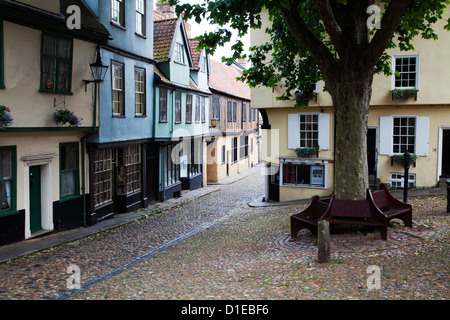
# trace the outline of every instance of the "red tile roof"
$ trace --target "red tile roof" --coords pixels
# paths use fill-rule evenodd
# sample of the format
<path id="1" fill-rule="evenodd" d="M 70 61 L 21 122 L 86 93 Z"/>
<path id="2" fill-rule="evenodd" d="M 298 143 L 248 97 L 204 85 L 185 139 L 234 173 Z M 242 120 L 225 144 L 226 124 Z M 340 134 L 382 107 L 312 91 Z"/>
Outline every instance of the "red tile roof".
<path id="1" fill-rule="evenodd" d="M 160 62 L 165 62 L 169 60 L 169 56 L 177 24 L 178 18 L 159 20 L 154 21 L 154 59 Z"/>
<path id="2" fill-rule="evenodd" d="M 212 59 L 210 59 L 210 70 L 209 85 L 211 89 L 217 91 L 244 99 L 251 100 L 251 90 L 249 86 L 245 83 L 241 81 L 236 80 L 237 77 L 242 76 L 242 72 L 239 71 L 235 68 L 226 65 Z"/>

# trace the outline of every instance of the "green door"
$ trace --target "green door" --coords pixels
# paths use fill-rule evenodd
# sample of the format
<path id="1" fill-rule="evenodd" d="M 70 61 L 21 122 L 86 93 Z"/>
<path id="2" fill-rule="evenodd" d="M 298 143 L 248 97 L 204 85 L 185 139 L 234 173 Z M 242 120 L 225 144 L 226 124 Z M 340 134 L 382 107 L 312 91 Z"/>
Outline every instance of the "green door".
<path id="1" fill-rule="evenodd" d="M 30 228 L 32 233 L 42 230 L 41 223 L 41 179 L 40 166 L 34 166 L 29 168 L 30 174 L 29 172 L 30 186 Z"/>

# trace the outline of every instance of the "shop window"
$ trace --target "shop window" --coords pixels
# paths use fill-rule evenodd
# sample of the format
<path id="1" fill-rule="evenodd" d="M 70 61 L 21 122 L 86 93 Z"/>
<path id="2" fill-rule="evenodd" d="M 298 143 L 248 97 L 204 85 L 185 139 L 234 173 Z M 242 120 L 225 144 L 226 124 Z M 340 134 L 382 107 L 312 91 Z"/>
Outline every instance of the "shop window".
<path id="1" fill-rule="evenodd" d="M 306 164 L 302 164 L 285 163 L 283 166 L 283 186 L 302 186 L 325 187 L 325 166 L 321 165 Z"/>

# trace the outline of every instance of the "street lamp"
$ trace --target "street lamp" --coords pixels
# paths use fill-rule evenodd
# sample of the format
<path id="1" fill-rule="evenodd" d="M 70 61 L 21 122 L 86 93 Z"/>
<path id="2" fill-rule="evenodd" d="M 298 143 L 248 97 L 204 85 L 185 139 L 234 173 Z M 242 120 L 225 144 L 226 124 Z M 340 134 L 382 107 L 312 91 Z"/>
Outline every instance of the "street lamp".
<path id="1" fill-rule="evenodd" d="M 97 50 L 97 58 L 95 62 L 90 64 L 90 67 L 94 80 L 82 80 L 85 84 L 85 91 L 87 91 L 87 84 L 92 83 L 101 83 L 103 82 L 109 67 L 109 66 L 103 64 L 100 51 L 100 47 Z"/>

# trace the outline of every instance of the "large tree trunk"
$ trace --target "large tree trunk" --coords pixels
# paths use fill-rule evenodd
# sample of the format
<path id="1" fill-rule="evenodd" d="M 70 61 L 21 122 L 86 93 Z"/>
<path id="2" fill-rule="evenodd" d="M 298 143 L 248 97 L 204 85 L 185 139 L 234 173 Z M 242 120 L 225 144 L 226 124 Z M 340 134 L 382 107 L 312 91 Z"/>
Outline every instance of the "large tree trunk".
<path id="1" fill-rule="evenodd" d="M 336 199 L 347 200 L 362 200 L 366 198 L 366 191 L 369 186 L 368 177 L 367 144 L 367 135 L 368 115 L 372 89 L 373 73 L 366 75 L 361 74 L 358 70 L 347 68 L 342 68 L 342 70 L 336 70 L 334 76 L 335 80 L 333 88 L 330 91 L 332 97 L 335 110 L 335 128 L 336 132 L 335 149 L 335 179 L 334 188 Z"/>

